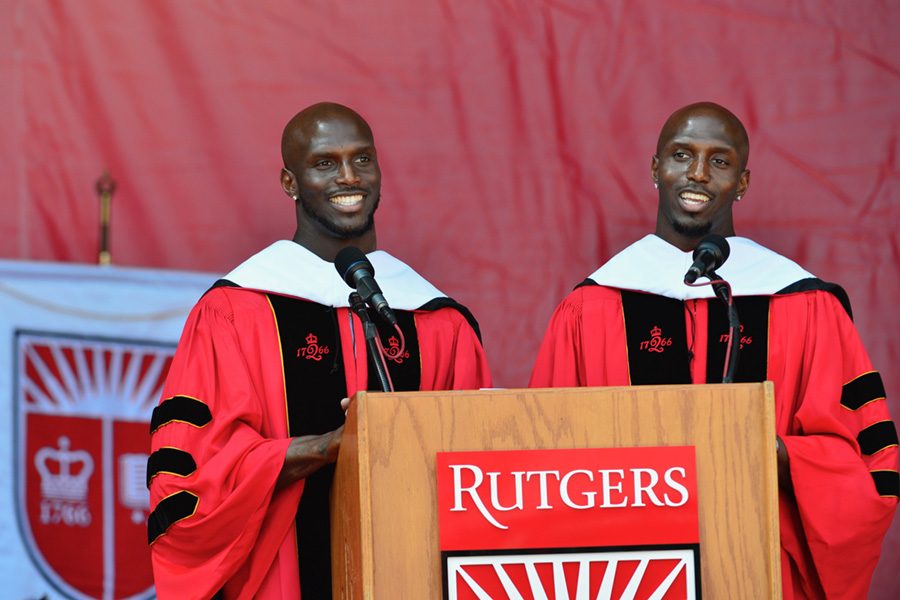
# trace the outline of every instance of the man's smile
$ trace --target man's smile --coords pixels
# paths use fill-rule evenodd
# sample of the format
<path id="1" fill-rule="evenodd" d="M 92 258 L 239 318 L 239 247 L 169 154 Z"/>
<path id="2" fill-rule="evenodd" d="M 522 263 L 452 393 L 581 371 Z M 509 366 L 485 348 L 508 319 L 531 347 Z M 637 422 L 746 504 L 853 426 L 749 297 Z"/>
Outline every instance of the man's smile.
<path id="1" fill-rule="evenodd" d="M 329 202 L 333 205 L 340 209 L 349 211 L 357 209 L 362 205 L 366 195 L 360 192 L 353 193 L 342 193 L 333 195 L 329 197 Z"/>
<path id="2" fill-rule="evenodd" d="M 711 196 L 703 192 L 685 190 L 679 193 L 680 204 L 681 204 L 683 208 L 689 211 L 696 211 L 701 210 L 712 200 Z"/>

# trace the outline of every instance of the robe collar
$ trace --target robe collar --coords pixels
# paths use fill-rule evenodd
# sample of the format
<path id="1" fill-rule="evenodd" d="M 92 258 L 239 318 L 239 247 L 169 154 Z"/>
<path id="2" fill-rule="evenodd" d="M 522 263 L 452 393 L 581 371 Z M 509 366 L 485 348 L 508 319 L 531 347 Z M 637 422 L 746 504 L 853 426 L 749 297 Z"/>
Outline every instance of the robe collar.
<path id="1" fill-rule="evenodd" d="M 226 275 L 226 279 L 244 288 L 296 297 L 332 307 L 349 307 L 348 296 L 352 290 L 340 277 L 332 263 L 324 260 L 297 243 L 287 240 L 280 240 L 251 257 Z M 386 252 L 379 250 L 366 254 L 375 269 L 375 278 L 389 304 L 395 309 L 414 310 L 434 299 L 446 296 L 411 268 Z"/>
<path id="2" fill-rule="evenodd" d="M 693 262 L 692 251 L 684 252 L 654 234 L 649 234 L 623 250 L 590 275 L 589 279 L 600 285 L 624 289 L 647 292 L 680 300 L 715 297 L 711 286 L 693 287 L 683 284 L 683 277 Z M 771 295 L 802 279 L 815 277 L 794 262 L 746 238 L 734 236 L 727 238 L 730 248 L 730 256 L 716 272 L 731 285 L 733 296 Z M 697 281 L 708 281 L 703 277 Z"/>

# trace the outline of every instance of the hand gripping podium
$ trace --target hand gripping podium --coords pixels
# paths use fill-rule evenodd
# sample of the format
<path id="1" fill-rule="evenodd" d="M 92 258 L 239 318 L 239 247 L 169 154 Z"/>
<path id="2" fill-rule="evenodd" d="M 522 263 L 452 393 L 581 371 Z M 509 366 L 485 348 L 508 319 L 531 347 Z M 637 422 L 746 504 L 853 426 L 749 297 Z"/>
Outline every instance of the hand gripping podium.
<path id="1" fill-rule="evenodd" d="M 446 565 L 440 547 L 436 454 L 447 452 L 468 453 L 565 449 L 626 449 L 628 453 L 677 446 L 695 455 L 697 534 L 696 595 L 680 596 L 719 599 L 781 598 L 773 386 L 771 382 L 747 384 L 383 393 L 358 393 L 348 413 L 332 493 L 332 553 L 334 598 L 387 600 L 400 599 L 440 599 L 447 591 Z M 574 577 L 569 577 L 567 595 L 543 594 L 550 598 L 626 597 L 635 590 L 611 593 L 612 575 L 600 594 L 596 590 L 604 575 L 592 570 L 590 595 L 587 574 L 576 595 Z M 601 520 L 622 510 L 593 508 L 579 512 L 579 522 L 595 547 L 607 546 Z M 590 496 L 598 503 L 628 496 L 620 480 L 617 485 Z M 533 582 L 553 576 L 532 563 L 529 575 Z M 599 482 L 601 477 L 584 469 L 573 473 L 582 481 Z M 517 597 L 484 590 L 484 598 Z M 566 572 L 559 566 L 557 587 Z M 665 519 L 654 526 L 664 532 Z M 511 513 L 495 513 L 500 521 Z"/>

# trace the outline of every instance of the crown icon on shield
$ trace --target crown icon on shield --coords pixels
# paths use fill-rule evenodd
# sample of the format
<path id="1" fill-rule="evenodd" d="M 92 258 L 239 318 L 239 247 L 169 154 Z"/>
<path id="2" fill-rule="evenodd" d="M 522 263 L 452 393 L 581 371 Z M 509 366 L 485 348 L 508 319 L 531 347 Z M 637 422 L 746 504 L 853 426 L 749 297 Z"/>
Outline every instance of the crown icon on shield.
<path id="1" fill-rule="evenodd" d="M 316 344 L 318 343 L 318 339 L 316 335 L 312 333 L 310 333 L 306 336 L 305 340 L 309 346 L 310 345 Z"/>
<path id="2" fill-rule="evenodd" d="M 652 337 L 660 337 L 662 333 L 662 329 L 657 326 L 654 326 L 650 331 L 651 338 Z"/>
<path id="3" fill-rule="evenodd" d="M 84 450 L 69 450 L 70 444 L 68 437 L 63 436 L 58 439 L 58 448 L 48 447 L 42 447 L 35 454 L 34 462 L 41 478 L 41 491 L 43 497 L 65 500 L 83 501 L 87 498 L 88 481 L 93 471 L 94 463 L 90 454 Z"/>

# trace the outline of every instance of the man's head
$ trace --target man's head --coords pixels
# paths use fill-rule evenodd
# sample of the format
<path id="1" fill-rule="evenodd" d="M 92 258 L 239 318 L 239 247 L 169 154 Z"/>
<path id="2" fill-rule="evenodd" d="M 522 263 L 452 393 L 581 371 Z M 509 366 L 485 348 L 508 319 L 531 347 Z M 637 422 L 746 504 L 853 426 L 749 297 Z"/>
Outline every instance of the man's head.
<path id="1" fill-rule="evenodd" d="M 686 251 L 694 248 L 699 240 L 709 232 L 724 236 L 734 235 L 732 204 L 747 192 L 750 181 L 750 171 L 746 169 L 749 152 L 749 140 L 745 129 L 736 116 L 726 109 L 714 103 L 703 102 L 689 105 L 678 110 L 669 117 L 662 128 L 651 164 L 651 177 L 659 189 L 659 200 L 656 233 L 661 238 Z"/>
<path id="2" fill-rule="evenodd" d="M 347 107 L 333 103 L 319 103 L 306 108 L 293 117 L 284 128 L 281 146 L 284 167 L 281 172 L 281 183 L 285 192 L 296 201 L 297 230 L 293 239 L 326 260 L 333 260 L 335 254 L 343 247 L 353 245 L 367 252 L 375 249 L 374 213 L 379 203 L 381 176 L 371 129 L 361 116 Z"/>

